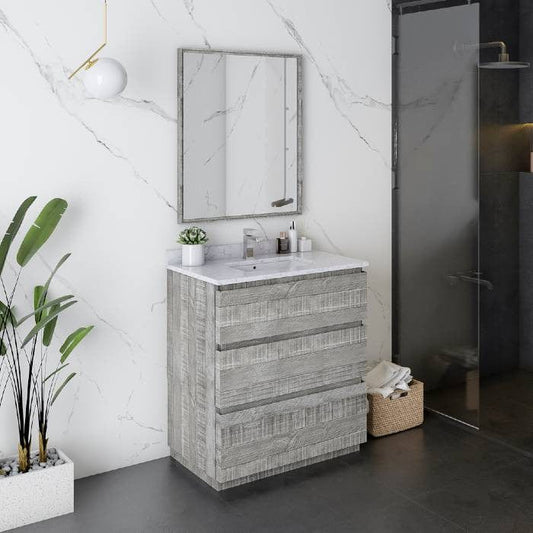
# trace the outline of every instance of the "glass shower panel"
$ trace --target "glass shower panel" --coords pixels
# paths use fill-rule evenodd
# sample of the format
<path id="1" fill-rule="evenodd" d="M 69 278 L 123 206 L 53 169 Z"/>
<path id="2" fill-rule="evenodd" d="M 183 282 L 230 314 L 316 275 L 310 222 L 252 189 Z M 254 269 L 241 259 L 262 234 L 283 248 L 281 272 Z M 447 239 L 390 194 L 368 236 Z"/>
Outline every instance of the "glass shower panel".
<path id="1" fill-rule="evenodd" d="M 395 203 L 395 266 L 396 354 L 400 364 L 411 367 L 414 376 L 422 380 L 426 387 L 426 407 L 477 427 L 479 406 L 479 294 L 481 278 L 478 268 L 478 228 L 479 210 L 478 187 L 478 74 L 479 12 L 477 3 L 412 12 L 399 11 L 395 22 L 398 36 L 396 63 L 396 128 L 397 140 Z"/>

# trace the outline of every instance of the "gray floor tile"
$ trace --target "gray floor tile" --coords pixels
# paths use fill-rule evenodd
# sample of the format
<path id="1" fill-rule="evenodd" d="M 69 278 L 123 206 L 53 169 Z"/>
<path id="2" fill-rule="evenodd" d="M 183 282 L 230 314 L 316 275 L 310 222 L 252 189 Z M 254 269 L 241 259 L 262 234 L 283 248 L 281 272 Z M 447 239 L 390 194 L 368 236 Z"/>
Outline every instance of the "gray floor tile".
<path id="1" fill-rule="evenodd" d="M 504 496 L 489 488 L 485 479 L 478 482 L 471 481 L 462 483 L 456 487 L 441 490 L 431 491 L 420 497 L 416 501 L 428 509 L 457 523 L 471 531 L 487 532 L 492 531 L 501 533 L 519 531 L 533 531 L 533 517 Z"/>
<path id="2" fill-rule="evenodd" d="M 437 417 L 429 416 L 424 427 L 381 439 L 372 439 L 363 447 L 361 452 L 219 493 L 210 488 L 184 468 L 167 459 L 155 461 L 76 481 L 76 513 L 20 529 L 20 533 L 149 533 L 153 532 L 186 533 L 244 533 L 269 532 L 281 533 L 404 532 L 493 531 L 533 531 L 533 512 L 529 509 L 533 496 L 533 461 L 497 443 L 490 442 L 474 432 L 466 431 Z"/>
<path id="3" fill-rule="evenodd" d="M 522 370 L 482 379 L 480 385 L 481 408 L 480 413 L 483 430 L 508 443 L 526 452 L 533 453 L 533 373 Z"/>
<path id="4" fill-rule="evenodd" d="M 341 533 L 351 531 L 355 533 L 359 531 L 366 533 L 448 533 L 466 531 L 465 529 L 436 514 L 422 508 L 411 502 L 394 503 L 378 512 L 373 513 L 368 517 L 356 529 L 353 521 L 343 524 L 335 533 Z"/>

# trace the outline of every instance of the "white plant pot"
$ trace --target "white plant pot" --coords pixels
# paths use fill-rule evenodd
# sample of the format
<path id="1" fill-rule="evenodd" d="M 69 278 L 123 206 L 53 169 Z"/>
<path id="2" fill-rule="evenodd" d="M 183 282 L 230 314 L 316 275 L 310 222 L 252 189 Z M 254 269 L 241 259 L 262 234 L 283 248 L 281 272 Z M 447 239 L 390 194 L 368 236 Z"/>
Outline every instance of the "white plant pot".
<path id="1" fill-rule="evenodd" d="M 74 508 L 74 464 L 64 453 L 58 450 L 58 456 L 66 462 L 61 465 L 55 466 L 10 477 L 0 477 L 0 528 L 1 532 L 73 512 Z"/>
<path id="2" fill-rule="evenodd" d="M 197 244 L 195 245 L 182 245 L 182 265 L 190 267 L 201 266 L 205 263 L 204 244 Z"/>

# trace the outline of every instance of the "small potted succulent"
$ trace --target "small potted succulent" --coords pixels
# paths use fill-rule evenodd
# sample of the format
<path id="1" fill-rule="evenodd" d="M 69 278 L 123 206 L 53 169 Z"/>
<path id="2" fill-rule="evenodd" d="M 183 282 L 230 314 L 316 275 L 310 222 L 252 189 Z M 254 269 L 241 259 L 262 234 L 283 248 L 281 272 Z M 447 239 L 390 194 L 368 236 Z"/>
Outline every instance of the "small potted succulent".
<path id="1" fill-rule="evenodd" d="M 182 265 L 190 267 L 200 266 L 205 263 L 205 259 L 204 246 L 208 240 L 206 231 L 198 227 L 194 226 L 182 231 L 179 235 L 177 242 L 182 245 Z"/>

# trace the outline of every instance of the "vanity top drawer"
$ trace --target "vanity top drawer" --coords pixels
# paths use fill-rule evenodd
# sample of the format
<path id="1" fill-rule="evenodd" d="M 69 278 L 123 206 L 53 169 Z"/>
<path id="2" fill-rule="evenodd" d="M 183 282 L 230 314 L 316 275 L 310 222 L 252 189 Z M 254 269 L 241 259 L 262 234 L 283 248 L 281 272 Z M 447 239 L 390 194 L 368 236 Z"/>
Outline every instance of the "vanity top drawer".
<path id="1" fill-rule="evenodd" d="M 216 480 L 223 483 L 282 466 L 357 445 L 366 441 L 366 415 L 368 408 L 365 383 L 340 388 L 227 414 L 216 414 Z"/>
<path id="2" fill-rule="evenodd" d="M 228 291 L 216 291 L 216 343 L 219 351 L 293 338 L 306 334 L 312 334 L 354 327 L 366 318 L 366 307 L 367 297 L 365 273 L 344 275 L 333 275 L 325 278 L 307 279 L 292 282 L 235 289 Z"/>
<path id="3" fill-rule="evenodd" d="M 287 281 L 283 279 L 275 280 L 275 282 L 261 284 L 257 282 L 247 284 L 245 288 L 240 286 L 232 287 L 220 287 L 216 295 L 216 307 L 223 307 L 262 302 L 322 294 L 327 294 L 349 290 L 357 289 L 366 291 L 367 283 L 367 272 L 357 272 L 348 274 L 334 273 L 326 276 L 310 277 L 293 281 Z"/>
<path id="4" fill-rule="evenodd" d="M 216 379 L 215 396 L 217 411 L 222 412 L 246 408 L 248 404 L 266 403 L 316 390 L 318 388 L 360 379 L 366 369 L 366 327 L 362 325 L 356 327 L 241 348 L 221 352 L 217 352 L 215 364 Z"/>

